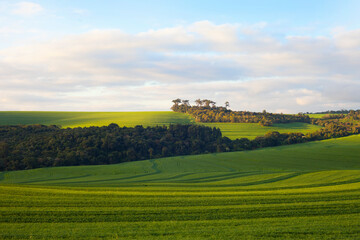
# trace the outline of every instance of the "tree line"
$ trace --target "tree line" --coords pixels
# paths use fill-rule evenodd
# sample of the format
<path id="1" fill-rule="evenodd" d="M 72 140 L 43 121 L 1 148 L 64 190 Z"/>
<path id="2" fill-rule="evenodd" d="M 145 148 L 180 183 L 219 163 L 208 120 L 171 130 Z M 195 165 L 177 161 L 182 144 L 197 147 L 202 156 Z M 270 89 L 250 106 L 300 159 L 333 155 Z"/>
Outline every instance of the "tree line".
<path id="1" fill-rule="evenodd" d="M 305 123 L 310 123 L 311 121 L 310 117 L 304 114 L 298 114 L 294 115 L 286 114 L 281 114 L 269 113 L 265 110 L 261 112 L 235 111 L 228 109 L 229 105 L 229 101 L 225 102 L 225 106 L 216 106 L 216 102 L 206 99 L 198 99 L 194 101 L 196 105 L 192 106 L 190 105 L 189 100 L 182 100 L 178 98 L 172 101 L 174 103 L 171 109 L 176 112 L 186 113 L 190 115 L 198 122 L 220 122 L 243 123 L 258 123 L 263 126 L 270 126 L 274 123 L 307 122 Z"/>
<path id="2" fill-rule="evenodd" d="M 360 133 L 360 125 L 343 125 L 330 122 L 323 128 L 315 132 L 305 134 L 299 133 L 288 133 L 270 132 L 253 140 L 245 138 L 233 140 L 223 136 L 218 128 L 212 128 L 200 125 L 178 125 L 147 127 L 137 126 L 133 128 L 120 127 L 116 124 L 102 127 L 72 128 L 62 129 L 56 126 L 33 125 L 15 126 L 0 126 L 0 170 L 5 171 L 57 166 L 96 165 L 101 164 L 109 164 L 173 156 L 210 153 L 249 150 L 266 147 L 300 143 L 337 137 L 341 137 Z"/>

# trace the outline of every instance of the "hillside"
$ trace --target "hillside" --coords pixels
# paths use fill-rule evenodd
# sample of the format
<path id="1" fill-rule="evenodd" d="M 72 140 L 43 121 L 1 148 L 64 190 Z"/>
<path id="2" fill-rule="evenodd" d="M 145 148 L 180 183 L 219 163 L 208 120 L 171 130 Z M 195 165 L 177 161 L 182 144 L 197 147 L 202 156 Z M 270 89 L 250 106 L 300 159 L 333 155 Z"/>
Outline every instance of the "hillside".
<path id="1" fill-rule="evenodd" d="M 343 138 L 251 151 L 166 158 L 99 166 L 60 167 L 0 173 L 0 239 L 9 239 L 182 239 L 239 239 L 239 235 L 245 239 L 356 239 L 360 234 L 360 177 L 360 135 Z"/>
<path id="2" fill-rule="evenodd" d="M 131 183 L 191 183 L 195 185 L 203 179 L 208 184 L 217 184 L 218 180 L 231 179 L 232 184 L 244 185 L 244 181 L 250 172 L 253 177 L 257 179 L 264 178 L 263 174 L 271 173 L 275 179 L 279 176 L 286 175 L 299 178 L 306 176 L 310 172 L 318 171 L 351 170 L 351 174 L 360 173 L 360 135 L 308 143 L 249 151 L 199 155 L 165 158 L 111 165 L 93 166 L 63 167 L 49 168 L 1 173 L 1 183 L 25 183 L 46 185 L 97 186 L 121 186 Z M 337 177 L 338 172 L 334 175 L 327 173 L 322 181 L 328 182 L 328 177 Z M 295 172 L 301 172 L 301 174 L 291 175 Z M 310 177 L 309 182 L 313 183 Z"/>
<path id="3" fill-rule="evenodd" d="M 200 123 L 206 126 L 220 128 L 223 135 L 231 139 L 242 138 L 254 139 L 258 136 L 263 136 L 268 132 L 277 131 L 281 133 L 300 132 L 304 134 L 318 130 L 322 127 L 300 122 L 296 122 L 294 123 L 278 124 L 274 124 L 271 126 L 262 126 L 256 123 Z"/>
<path id="4" fill-rule="evenodd" d="M 248 151 L 185 156 L 162 158 L 108 165 L 46 168 L 0 173 L 0 239 L 198 239 L 247 239 L 356 239 L 360 234 L 360 177 L 360 134 L 347 137 Z M 139 113 L 77 113 L 61 115 L 61 113 L 42 113 L 8 114 L 2 120 L 40 122 L 47 125 L 64 123 L 74 127 L 85 124 L 102 126 L 115 120 L 127 126 L 142 124 L 146 126 L 193 122 L 187 115 L 179 113 L 164 113 L 149 112 L 145 114 Z M 213 127 L 219 127 L 225 135 L 233 139 L 237 137 L 248 137 L 252 139 L 257 135 L 262 135 L 269 130 L 283 132 L 312 132 L 320 127 L 302 123 L 275 124 L 271 126 L 247 123 L 200 123 Z"/>
<path id="5" fill-rule="evenodd" d="M 48 111 L 40 112 L 27 112 L 23 111 L 15 112 L 10 112 L 0 111 L 0 125 L 16 125 L 20 124 L 25 125 L 33 124 L 54 125 L 59 125 L 65 128 L 68 127 L 78 127 L 101 126 L 105 126 L 114 123 L 118 124 L 120 126 L 132 127 L 137 125 L 150 126 L 174 124 L 187 124 L 195 122 L 192 118 L 184 114 L 167 111 L 134 112 L 52 112 Z"/>
<path id="6" fill-rule="evenodd" d="M 132 127 L 137 125 L 150 126 L 175 124 L 179 123 L 182 124 L 195 123 L 194 119 L 183 113 L 169 112 L 0 112 L 0 125 L 36 124 L 53 125 L 59 125 L 64 128 L 71 127 L 107 126 L 111 123 L 115 123 L 121 126 Z M 272 126 L 261 126 L 255 123 L 200 123 L 207 126 L 220 128 L 222 132 L 223 136 L 227 136 L 231 139 L 241 138 L 245 137 L 246 138 L 253 139 L 257 136 L 261 136 L 270 131 L 279 131 L 280 133 L 297 132 L 306 133 L 320 129 L 320 127 L 306 123 L 298 123 L 276 124 Z"/>

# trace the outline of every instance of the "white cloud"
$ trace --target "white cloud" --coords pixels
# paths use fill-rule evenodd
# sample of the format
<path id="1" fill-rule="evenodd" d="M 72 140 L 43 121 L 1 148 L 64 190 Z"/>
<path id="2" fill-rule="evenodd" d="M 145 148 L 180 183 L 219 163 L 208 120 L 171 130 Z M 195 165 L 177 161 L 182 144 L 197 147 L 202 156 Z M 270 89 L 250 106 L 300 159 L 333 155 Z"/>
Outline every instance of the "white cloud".
<path id="1" fill-rule="evenodd" d="M 331 37 L 289 36 L 281 40 L 265 32 L 266 23 L 250 26 L 238 24 L 227 24 L 217 25 L 207 21 L 200 21 L 192 24 L 148 31 L 136 34 L 128 34 L 116 29 L 106 30 L 97 30 L 52 41 L 9 48 L 0 51 L 0 94 L 6 101 L 1 104 L 1 110 L 161 110 L 167 110 L 171 104 L 171 99 L 177 97 L 190 99 L 207 98 L 220 102 L 230 101 L 232 109 L 260 110 L 292 112 L 325 110 L 345 105 L 351 108 L 359 108 L 360 100 L 357 94 L 360 90 L 360 52 L 357 40 L 358 30 L 337 32 Z"/>
<path id="2" fill-rule="evenodd" d="M 23 1 L 24 2 L 20 2 L 14 5 L 14 8 L 12 12 L 14 14 L 24 16 L 32 16 L 38 14 L 44 10 L 44 8 L 39 4 L 31 2 L 27 2 Z"/>
<path id="3" fill-rule="evenodd" d="M 315 94 L 300 96 L 301 97 L 296 97 L 296 103 L 301 106 L 310 106 L 317 103 L 317 102 L 321 101 L 321 94 L 319 93 L 313 93 Z"/>
<path id="4" fill-rule="evenodd" d="M 338 30 L 334 32 L 335 44 L 339 47 L 345 50 L 348 49 L 360 48 L 360 29 L 353 30 L 351 31 L 347 31 L 344 29 L 338 29 Z"/>

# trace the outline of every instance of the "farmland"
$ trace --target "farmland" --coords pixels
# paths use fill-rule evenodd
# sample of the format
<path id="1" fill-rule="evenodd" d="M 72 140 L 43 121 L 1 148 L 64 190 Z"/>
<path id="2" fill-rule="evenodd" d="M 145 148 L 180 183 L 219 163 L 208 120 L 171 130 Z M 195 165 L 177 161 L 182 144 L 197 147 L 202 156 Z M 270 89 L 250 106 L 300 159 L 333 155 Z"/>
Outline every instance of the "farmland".
<path id="1" fill-rule="evenodd" d="M 322 128 L 316 125 L 312 125 L 307 123 L 295 122 L 296 123 L 278 124 L 273 124 L 273 126 L 261 126 L 256 123 L 201 123 L 206 126 L 220 128 L 223 135 L 231 139 L 242 138 L 254 139 L 258 136 L 262 136 L 268 132 L 275 131 L 282 133 L 297 132 L 306 133 L 318 130 L 318 129 Z"/>
<path id="2" fill-rule="evenodd" d="M 53 125 L 59 125 L 65 128 L 68 127 L 80 127 L 99 126 L 103 126 L 115 123 L 121 126 L 133 127 L 137 125 L 150 126 L 174 124 L 187 124 L 195 122 L 192 118 L 184 114 L 179 113 L 162 111 L 156 112 L 157 111 L 143 112 L 50 112 L 46 111 L 42 112 L 0 112 L 0 125 L 34 124 Z"/>
<path id="3" fill-rule="evenodd" d="M 317 118 L 315 119 L 320 118 L 321 118 L 329 114 L 306 114 L 311 118 Z"/>
<path id="4" fill-rule="evenodd" d="M 359 16 L 360 0 L 330 1 L 292 0 L 225 1 L 166 1 L 154 0 L 132 1 L 109 1 L 0 0 L 0 240 L 264 240 L 360 240 L 360 35 Z"/>
<path id="5" fill-rule="evenodd" d="M 170 112 L 0 112 L 0 125 L 33 124 L 55 125 L 59 125 L 64 128 L 69 127 L 78 127 L 101 126 L 109 125 L 111 123 L 115 123 L 121 126 L 133 127 L 137 125 L 151 126 L 175 124 L 190 124 L 195 123 L 194 119 L 184 113 Z M 304 123 L 300 123 L 279 124 L 275 124 L 270 127 L 265 127 L 255 123 L 200 123 L 207 126 L 220 128 L 223 134 L 231 139 L 246 137 L 246 138 L 253 139 L 257 136 L 261 136 L 270 131 L 278 131 L 282 133 L 295 132 L 300 132 L 305 133 L 317 130 L 321 127 Z"/>
<path id="6" fill-rule="evenodd" d="M 49 168 L 1 173 L 0 197 L 0 238 L 21 239 L 59 239 L 63 238 L 86 239 L 240 239 L 285 239 L 357 239 L 360 233 L 360 148 L 360 135 L 342 138 L 252 151 L 198 155 L 157 159 L 112 165 Z"/>
<path id="7" fill-rule="evenodd" d="M 336 114 L 306 114 L 311 118 L 323 118 L 324 116 L 333 115 L 340 115 L 342 114 L 338 114 L 334 113 Z M 344 114 L 342 115 L 346 115 L 348 114 Z"/>

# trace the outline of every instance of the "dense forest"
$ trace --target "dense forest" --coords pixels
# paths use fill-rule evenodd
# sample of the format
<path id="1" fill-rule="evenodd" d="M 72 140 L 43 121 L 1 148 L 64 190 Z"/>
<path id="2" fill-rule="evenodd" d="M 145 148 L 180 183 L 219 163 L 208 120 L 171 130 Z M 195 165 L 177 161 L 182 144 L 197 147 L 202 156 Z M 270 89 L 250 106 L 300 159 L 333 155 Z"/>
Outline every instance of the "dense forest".
<path id="1" fill-rule="evenodd" d="M 233 140 L 222 136 L 219 129 L 196 125 L 177 125 L 150 127 L 137 126 L 133 128 L 120 127 L 116 124 L 102 127 L 74 128 L 62 129 L 56 126 L 33 125 L 19 126 L 0 126 L 0 170 L 16 170 L 55 166 L 67 166 L 86 165 L 109 164 L 163 157 L 196 154 L 233 151 L 251 150 L 258 148 L 300 143 L 337 137 L 341 137 L 360 133 L 360 126 L 332 123 L 328 123 L 325 127 L 315 132 L 306 134 L 298 133 L 288 133 L 270 132 L 265 135 L 252 140 L 245 138 Z"/>
<path id="2" fill-rule="evenodd" d="M 0 170 L 7 170 L 26 169 L 53 166 L 61 166 L 103 164 L 108 164 L 178 155 L 195 154 L 210 152 L 215 152 L 222 140 L 221 133 L 219 129 L 195 125 L 176 125 L 153 127 L 147 127 L 137 126 L 133 128 L 120 127 L 116 124 L 110 124 L 109 126 L 101 127 L 75 128 L 62 129 L 55 126 L 34 125 L 24 126 L 0 126 Z"/>
<path id="3" fill-rule="evenodd" d="M 198 122 L 220 122 L 243 123 L 258 123 L 263 126 L 270 126 L 274 123 L 307 122 L 305 123 L 310 123 L 310 117 L 306 115 L 302 114 L 293 115 L 269 113 L 264 110 L 263 112 L 234 111 L 228 109 L 229 105 L 229 101 L 225 103 L 225 107 L 217 107 L 215 102 L 205 99 L 203 100 L 199 99 L 195 100 L 196 106 L 191 106 L 188 100 L 175 99 L 173 101 L 174 105 L 170 108 L 176 112 L 186 113 L 190 115 Z"/>

